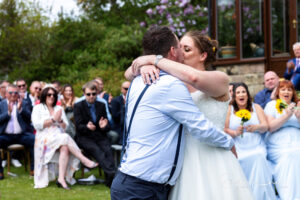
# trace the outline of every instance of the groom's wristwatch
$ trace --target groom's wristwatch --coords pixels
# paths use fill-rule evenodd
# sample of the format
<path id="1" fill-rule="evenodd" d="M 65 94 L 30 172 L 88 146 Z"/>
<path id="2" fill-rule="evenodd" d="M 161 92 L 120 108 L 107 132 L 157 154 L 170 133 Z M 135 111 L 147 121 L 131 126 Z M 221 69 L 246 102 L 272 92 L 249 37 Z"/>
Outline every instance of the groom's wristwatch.
<path id="1" fill-rule="evenodd" d="M 156 68 L 158 63 L 163 57 L 162 55 L 156 55 L 156 59 L 154 65 Z"/>

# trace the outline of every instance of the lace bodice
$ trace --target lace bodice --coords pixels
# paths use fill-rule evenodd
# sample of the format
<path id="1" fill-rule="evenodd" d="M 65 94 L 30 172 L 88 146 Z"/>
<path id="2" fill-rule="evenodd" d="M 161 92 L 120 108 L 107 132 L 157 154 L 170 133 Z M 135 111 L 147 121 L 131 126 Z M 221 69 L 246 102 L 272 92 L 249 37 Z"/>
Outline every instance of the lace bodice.
<path id="1" fill-rule="evenodd" d="M 191 93 L 192 98 L 195 104 L 199 109 L 206 117 L 206 118 L 210 120 L 214 125 L 222 130 L 224 129 L 225 121 L 229 103 L 229 100 L 225 102 L 218 101 L 208 96 L 202 92 L 198 90 L 198 91 Z"/>

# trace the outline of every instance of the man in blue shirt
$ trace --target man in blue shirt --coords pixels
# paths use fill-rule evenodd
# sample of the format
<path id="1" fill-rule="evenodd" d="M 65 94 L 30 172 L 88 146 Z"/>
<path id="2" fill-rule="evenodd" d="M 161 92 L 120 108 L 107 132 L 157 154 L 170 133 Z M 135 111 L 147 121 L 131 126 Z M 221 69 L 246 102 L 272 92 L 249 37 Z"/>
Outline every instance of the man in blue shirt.
<path id="1" fill-rule="evenodd" d="M 156 84 L 152 84 L 145 92 L 138 105 L 132 121 L 131 128 L 128 133 L 126 150 L 123 156 L 119 170 L 113 182 L 111 189 L 111 200 L 130 199 L 167 199 L 170 187 L 170 185 L 174 185 L 182 167 L 185 138 L 183 133 L 181 141 L 179 135 L 180 124 L 183 124 L 184 128 L 195 137 L 213 146 L 222 147 L 226 149 L 230 149 L 234 148 L 234 144 L 233 139 L 222 131 L 215 128 L 211 122 L 209 122 L 194 104 L 189 92 L 183 82 L 172 76 L 161 71 L 159 80 Z M 174 61 L 183 62 L 183 56 L 178 39 L 170 29 L 166 27 L 151 27 L 144 36 L 143 41 L 144 54 L 148 55 L 153 54 L 160 55 Z M 137 76 L 133 81 L 127 95 L 127 100 L 128 104 L 125 119 L 126 127 L 128 127 L 137 100 L 145 87 L 141 76 Z M 176 164 L 175 159 L 178 147 L 180 148 L 178 156 L 178 162 Z M 176 165 L 175 173 L 171 173 L 173 165 Z M 157 55 L 156 65 L 162 57 Z"/>
<path id="2" fill-rule="evenodd" d="M 279 78 L 277 74 L 273 71 L 269 71 L 265 73 L 264 78 L 264 84 L 265 88 L 256 94 L 254 98 L 254 102 L 258 104 L 264 109 L 267 103 L 271 101 L 271 95 L 274 89 L 278 84 L 279 82 Z"/>

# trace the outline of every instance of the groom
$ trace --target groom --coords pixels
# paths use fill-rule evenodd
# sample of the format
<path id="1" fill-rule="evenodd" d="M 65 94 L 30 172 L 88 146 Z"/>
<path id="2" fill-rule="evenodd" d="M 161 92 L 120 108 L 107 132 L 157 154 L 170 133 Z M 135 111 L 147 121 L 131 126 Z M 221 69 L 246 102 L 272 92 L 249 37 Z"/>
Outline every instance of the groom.
<path id="1" fill-rule="evenodd" d="M 141 98 L 136 110 L 134 108 L 141 94 L 145 87 L 141 76 L 136 77 L 133 81 L 127 96 L 126 130 L 130 129 L 127 134 L 126 146 L 126 150 L 121 161 L 120 167 L 111 187 L 111 200 L 134 199 L 152 199 L 167 200 L 170 186 L 174 185 L 182 167 L 185 135 L 180 129 L 180 123 L 192 135 L 202 141 L 213 146 L 229 149 L 234 148 L 234 143 L 232 138 L 223 132 L 215 128 L 212 123 L 208 121 L 194 104 L 189 92 L 182 81 L 162 71 L 161 71 L 159 81 L 149 87 Z M 153 27 L 148 30 L 143 39 L 143 49 L 145 55 L 157 54 L 156 64 L 164 57 L 179 62 L 183 62 L 183 56 L 178 39 L 174 33 L 167 27 Z M 132 115 L 134 116 L 130 125 Z"/>

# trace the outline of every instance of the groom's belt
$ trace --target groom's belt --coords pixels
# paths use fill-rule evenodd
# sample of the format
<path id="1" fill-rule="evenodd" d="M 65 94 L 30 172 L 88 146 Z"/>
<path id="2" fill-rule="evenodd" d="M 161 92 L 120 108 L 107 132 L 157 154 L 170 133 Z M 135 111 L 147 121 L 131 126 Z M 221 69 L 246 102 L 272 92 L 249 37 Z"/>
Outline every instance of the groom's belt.
<path id="1" fill-rule="evenodd" d="M 141 179 L 124 173 L 120 171 L 116 172 L 118 173 L 121 178 L 122 176 L 122 182 L 126 181 L 127 178 L 129 182 L 130 181 L 138 182 L 145 185 L 156 187 L 164 189 L 170 189 L 171 186 L 168 184 L 163 184 L 147 181 Z"/>

